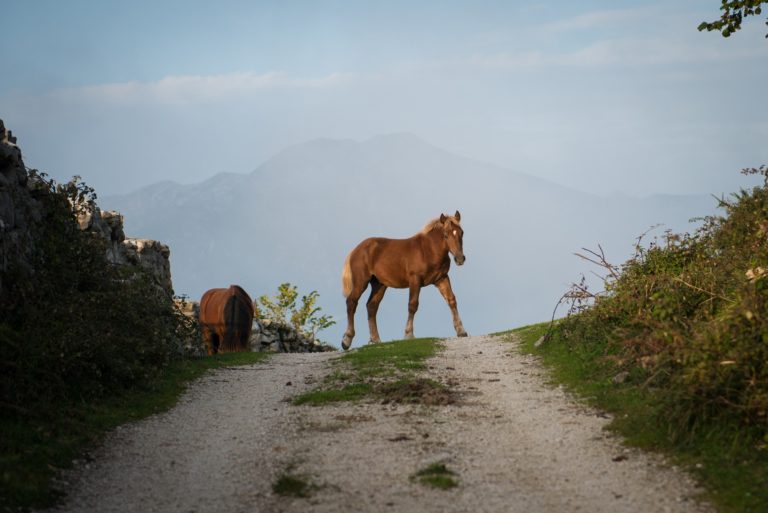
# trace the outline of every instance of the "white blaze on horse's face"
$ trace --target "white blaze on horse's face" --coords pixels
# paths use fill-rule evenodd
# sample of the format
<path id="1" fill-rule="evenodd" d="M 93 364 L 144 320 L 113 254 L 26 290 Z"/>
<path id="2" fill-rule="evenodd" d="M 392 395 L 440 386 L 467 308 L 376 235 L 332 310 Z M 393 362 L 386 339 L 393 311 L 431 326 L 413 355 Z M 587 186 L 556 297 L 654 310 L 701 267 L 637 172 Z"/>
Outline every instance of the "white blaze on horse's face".
<path id="1" fill-rule="evenodd" d="M 448 247 L 449 252 L 454 256 L 454 260 L 457 265 L 463 265 L 466 259 L 463 250 L 463 231 L 459 224 L 460 216 L 459 212 L 457 211 L 455 216 L 451 217 L 447 216 L 440 216 L 444 224 L 444 234 Z"/>

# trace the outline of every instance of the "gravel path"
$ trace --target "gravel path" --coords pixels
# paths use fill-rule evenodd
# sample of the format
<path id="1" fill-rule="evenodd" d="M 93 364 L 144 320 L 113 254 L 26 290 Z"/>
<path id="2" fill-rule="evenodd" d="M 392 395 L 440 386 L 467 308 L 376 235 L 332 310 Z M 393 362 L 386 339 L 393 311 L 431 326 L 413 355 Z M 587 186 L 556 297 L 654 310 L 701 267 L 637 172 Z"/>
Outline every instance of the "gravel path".
<path id="1" fill-rule="evenodd" d="M 171 411 L 117 429 L 108 437 L 103 446 L 92 454 L 92 462 L 81 464 L 64 479 L 71 484 L 67 499 L 60 511 L 84 513 L 137 512 L 219 513 L 265 511 L 253 506 L 270 497 L 274 477 L 284 468 L 291 447 L 295 444 L 302 412 L 285 401 L 295 394 L 311 389 L 315 380 L 324 375 L 328 359 L 337 356 L 331 353 L 279 354 L 259 364 L 217 370 L 194 383 Z"/>
<path id="2" fill-rule="evenodd" d="M 74 483 L 66 511 L 219 512 L 521 512 L 532 513 L 609 512 L 614 513 L 709 512 L 709 507 L 694 500 L 698 491 L 689 478 L 657 457 L 624 447 L 602 427 L 609 421 L 601 414 L 575 402 L 559 389 L 550 386 L 534 358 L 516 353 L 515 346 L 488 336 L 446 340 L 446 349 L 429 362 L 429 377 L 451 384 L 462 396 L 460 404 L 434 407 L 415 405 L 347 404 L 318 407 L 289 405 L 284 399 L 307 389 L 328 372 L 328 354 L 278 355 L 261 365 L 220 371 L 196 383 L 172 411 L 116 431 L 88 468 L 81 467 L 70 476 Z M 408 479 L 413 473 L 436 461 L 457 472 L 459 487 L 448 490 L 429 489 Z M 318 486 L 308 498 L 281 497 L 272 493 L 271 486 L 284 473 L 301 476 Z"/>

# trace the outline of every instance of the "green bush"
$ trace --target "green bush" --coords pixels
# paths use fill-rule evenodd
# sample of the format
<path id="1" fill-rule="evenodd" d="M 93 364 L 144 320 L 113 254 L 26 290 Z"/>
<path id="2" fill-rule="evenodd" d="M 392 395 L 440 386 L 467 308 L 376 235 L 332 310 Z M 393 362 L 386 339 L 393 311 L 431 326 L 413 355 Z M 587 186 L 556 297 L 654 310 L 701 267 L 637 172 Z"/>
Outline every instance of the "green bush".
<path id="1" fill-rule="evenodd" d="M 660 411 L 677 435 L 689 433 L 705 422 L 733 422 L 745 428 L 759 440 L 768 435 L 768 169 L 764 167 L 744 171 L 765 176 L 765 185 L 736 193 L 731 201 L 719 200 L 725 215 L 703 219 L 703 226 L 693 234 L 666 234 L 662 241 L 643 247 L 638 243 L 636 254 L 607 280 L 605 293 L 591 296 L 594 301 L 588 307 L 576 306 L 577 313 L 559 323 L 556 336 L 577 355 L 596 359 L 601 363 L 595 371 L 608 374 L 626 369 L 638 385 L 663 391 L 664 407 Z M 583 290 L 577 286 L 579 294 L 572 294 L 570 298 L 584 298 Z"/>
<path id="2" fill-rule="evenodd" d="M 26 260 L 10 263 L 2 277 L 3 292 L 0 303 L 0 413 L 4 416 L 55 416 L 71 402 L 94 401 L 118 391 L 145 385 L 173 359 L 180 356 L 181 338 L 193 336 L 191 325 L 174 306 L 172 301 L 139 269 L 127 270 L 110 264 L 106 257 L 106 243 L 99 237 L 79 229 L 76 220 L 79 205 L 94 205 L 95 195 L 91 189 L 77 180 L 61 185 L 33 172 L 31 177 L 36 186 L 35 195 L 42 205 L 42 218 L 32 225 L 33 242 Z"/>
<path id="3" fill-rule="evenodd" d="M 279 285 L 277 294 L 272 298 L 266 295 L 262 295 L 254 303 L 254 310 L 257 318 L 280 324 L 292 326 L 297 332 L 314 342 L 318 332 L 336 324 L 331 315 L 320 315 L 321 307 L 316 306 L 320 294 L 316 291 L 312 291 L 308 294 L 301 297 L 301 305 L 297 305 L 298 287 L 287 282 Z"/>

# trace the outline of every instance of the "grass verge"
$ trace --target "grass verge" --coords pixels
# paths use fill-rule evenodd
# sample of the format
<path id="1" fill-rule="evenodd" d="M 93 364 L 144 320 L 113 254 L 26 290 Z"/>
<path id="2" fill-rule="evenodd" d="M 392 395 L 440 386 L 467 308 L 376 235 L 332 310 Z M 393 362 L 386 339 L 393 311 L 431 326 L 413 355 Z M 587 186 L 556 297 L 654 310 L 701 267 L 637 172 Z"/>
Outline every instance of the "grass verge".
<path id="1" fill-rule="evenodd" d="M 419 483 L 433 488 L 444 489 L 450 489 L 458 486 L 457 473 L 447 468 L 445 464 L 441 463 L 434 463 L 415 473 L 411 478 Z"/>
<path id="2" fill-rule="evenodd" d="M 562 384 L 594 405 L 613 414 L 614 418 L 608 428 L 622 435 L 629 445 L 662 452 L 696 476 L 707 491 L 705 496 L 723 513 L 755 513 L 768 511 L 768 451 L 764 443 L 757 446 L 742 425 L 719 422 L 699 425 L 697 429 L 681 438 L 676 429 L 663 419 L 664 390 L 645 387 L 630 379 L 620 383 L 613 382 L 618 370 L 605 361 L 605 354 L 600 348 L 584 349 L 588 344 L 565 344 L 555 331 L 551 339 L 537 348 L 534 343 L 547 331 L 548 322 L 524 327 L 498 334 L 503 337 L 513 334 L 519 337 L 523 352 L 540 356 L 554 382 Z"/>
<path id="3" fill-rule="evenodd" d="M 444 385 L 428 380 L 421 380 L 415 377 L 416 372 L 426 369 L 425 360 L 435 354 L 441 348 L 437 338 L 423 338 L 367 345 L 349 352 L 335 362 L 338 368 L 327 377 L 318 389 L 298 396 L 292 401 L 296 405 L 308 404 L 316 406 L 339 401 L 351 401 L 374 397 L 391 402 L 419 402 L 420 396 L 439 395 L 436 391 L 445 389 Z"/>
<path id="4" fill-rule="evenodd" d="M 62 405 L 51 411 L 37 413 L 34 417 L 2 418 L 0 424 L 0 511 L 26 511 L 32 508 L 41 508 L 53 505 L 62 494 L 55 489 L 53 480 L 60 470 L 71 467 L 73 460 L 81 456 L 84 450 L 101 439 L 106 432 L 124 423 L 138 420 L 173 407 L 189 382 L 201 376 L 210 369 L 255 363 L 265 357 L 266 353 L 229 353 L 200 359 L 175 362 L 149 387 L 124 393 L 97 404 L 74 404 Z"/>

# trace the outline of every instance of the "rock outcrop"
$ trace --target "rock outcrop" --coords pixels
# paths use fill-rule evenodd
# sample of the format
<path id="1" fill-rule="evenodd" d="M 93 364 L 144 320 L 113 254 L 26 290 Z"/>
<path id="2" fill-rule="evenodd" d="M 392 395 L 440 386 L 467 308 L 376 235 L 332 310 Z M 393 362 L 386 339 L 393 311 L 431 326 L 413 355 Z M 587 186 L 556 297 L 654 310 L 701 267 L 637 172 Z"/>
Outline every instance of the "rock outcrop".
<path id="1" fill-rule="evenodd" d="M 16 144 L 16 139 L 0 119 L 0 301 L 3 295 L 2 278 L 11 262 L 24 266 L 35 243 L 31 224 L 41 220 L 43 206 L 36 196 L 40 191 L 33 176 L 29 173 L 23 161 L 21 151 Z M 137 238 L 126 238 L 123 226 L 123 216 L 117 212 L 111 211 L 103 212 L 96 204 L 81 206 L 78 222 L 81 230 L 91 232 L 107 241 L 107 259 L 115 265 L 129 266 L 146 270 L 155 282 L 170 298 L 173 294 L 168 246 L 157 241 Z"/>
<path id="2" fill-rule="evenodd" d="M 23 161 L 21 152 L 11 131 L 6 129 L 2 120 L 0 120 L 0 303 L 3 298 L 3 286 L 2 277 L 12 262 L 24 265 L 34 245 L 31 227 L 32 223 L 41 220 L 42 205 L 35 197 L 35 190 Z"/>
<path id="3" fill-rule="evenodd" d="M 147 271 L 154 281 L 169 297 L 173 296 L 173 291 L 170 267 L 170 250 L 168 246 L 162 243 L 151 239 L 129 238 L 125 237 L 123 217 L 118 211 L 102 211 L 97 205 L 87 205 L 82 207 L 81 212 L 78 216 L 78 222 L 81 230 L 93 233 L 103 238 L 107 244 L 107 259 L 113 264 L 123 266 L 132 266 Z"/>

